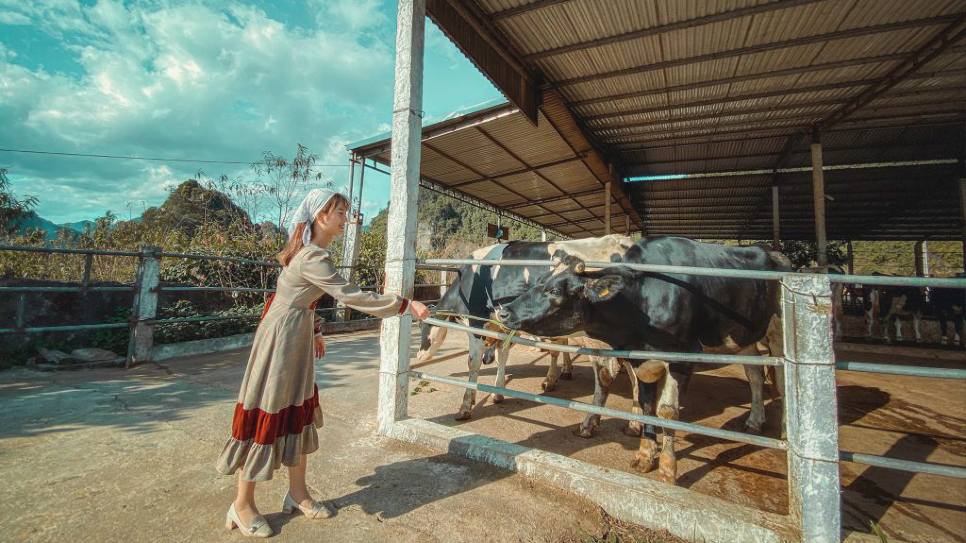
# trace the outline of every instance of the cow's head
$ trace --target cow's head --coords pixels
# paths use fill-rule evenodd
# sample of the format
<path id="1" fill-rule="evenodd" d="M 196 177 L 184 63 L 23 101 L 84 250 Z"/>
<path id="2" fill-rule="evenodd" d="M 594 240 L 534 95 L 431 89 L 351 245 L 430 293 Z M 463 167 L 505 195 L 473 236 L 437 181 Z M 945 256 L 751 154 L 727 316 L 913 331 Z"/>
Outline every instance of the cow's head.
<path id="1" fill-rule="evenodd" d="M 497 316 L 502 323 L 509 328 L 545 337 L 566 335 L 587 330 L 589 317 L 596 305 L 609 303 L 626 287 L 623 275 L 601 272 L 586 273 L 584 262 L 576 257 L 567 255 L 555 269 L 540 279 L 534 286 L 498 311 Z"/>

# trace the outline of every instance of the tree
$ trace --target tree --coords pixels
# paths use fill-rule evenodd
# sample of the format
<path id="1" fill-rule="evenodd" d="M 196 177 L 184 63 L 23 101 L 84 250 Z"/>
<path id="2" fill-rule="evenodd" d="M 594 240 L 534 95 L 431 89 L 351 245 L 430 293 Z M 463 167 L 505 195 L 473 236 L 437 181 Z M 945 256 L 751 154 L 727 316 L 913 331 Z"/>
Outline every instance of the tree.
<path id="1" fill-rule="evenodd" d="M 781 240 L 779 250 L 787 257 L 791 260 L 794 269 L 798 269 L 816 266 L 817 258 L 817 243 L 813 241 L 795 240 Z M 829 264 L 840 266 L 847 264 L 848 260 L 845 243 L 838 241 L 827 241 L 827 259 Z"/>
<path id="2" fill-rule="evenodd" d="M 20 221 L 31 216 L 38 201 L 36 197 L 29 196 L 22 200 L 18 200 L 14 195 L 7 176 L 8 171 L 4 168 L 0 168 L 0 232 L 6 235 L 10 235 L 16 232 Z"/>
<path id="3" fill-rule="evenodd" d="M 322 173 L 315 170 L 317 156 L 309 152 L 308 148 L 301 144 L 297 144 L 297 153 L 291 162 L 269 151 L 264 152 L 262 160 L 251 164 L 252 169 L 256 176 L 267 179 L 263 183 L 277 210 L 276 218 L 279 228 L 284 228 L 290 217 L 295 200 L 299 197 L 305 185 L 312 181 L 322 181 Z M 322 186 L 332 186 L 332 181 L 328 180 Z"/>

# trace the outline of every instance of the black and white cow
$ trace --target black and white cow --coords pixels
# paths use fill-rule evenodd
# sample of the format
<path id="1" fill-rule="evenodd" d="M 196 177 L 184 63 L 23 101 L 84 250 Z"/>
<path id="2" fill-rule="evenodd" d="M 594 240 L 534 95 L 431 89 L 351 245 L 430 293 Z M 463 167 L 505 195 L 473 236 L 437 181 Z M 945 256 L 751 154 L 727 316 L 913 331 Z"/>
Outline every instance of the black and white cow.
<path id="1" fill-rule="evenodd" d="M 538 278 L 547 272 L 548 266 L 487 266 L 470 265 L 462 267 L 458 278 L 451 284 L 436 306 L 436 311 L 470 316 L 476 319 L 463 319 L 465 324 L 478 327 L 483 325 L 480 319 L 489 319 L 502 304 L 511 301 L 531 287 Z M 623 235 L 609 235 L 604 237 L 552 242 L 513 242 L 493 245 L 476 251 L 472 254 L 473 259 L 504 260 L 533 260 L 548 261 L 568 256 L 597 261 L 620 261 L 625 251 L 634 246 L 633 240 Z M 468 380 L 476 383 L 481 364 L 495 357 L 498 365 L 495 385 L 502 387 L 505 383 L 505 369 L 509 346 L 491 342 L 488 349 L 486 340 L 468 333 Z M 431 359 L 445 338 L 446 328 L 431 327 L 424 324 L 421 331 L 421 344 L 416 359 L 421 362 Z M 557 364 L 558 352 L 551 352 L 551 366 L 541 387 L 547 391 L 554 389 L 559 375 L 569 379 L 572 374 L 570 355 L 565 354 L 563 372 L 559 374 Z M 467 389 L 456 418 L 462 420 L 470 418 L 472 406 L 475 402 L 475 391 Z M 614 361 L 593 359 L 596 376 L 598 366 L 615 367 Z M 493 401 L 497 403 L 503 400 L 502 396 L 494 394 Z"/>
<path id="2" fill-rule="evenodd" d="M 948 343 L 948 324 L 952 322 L 954 333 L 953 343 L 958 345 L 962 348 L 966 348 L 966 338 L 963 333 L 964 323 L 964 308 L 966 308 L 966 289 L 961 289 L 941 287 L 930 287 L 930 299 L 939 322 L 941 341 L 944 345 Z M 966 273 L 958 273 L 956 277 L 966 277 Z"/>
<path id="3" fill-rule="evenodd" d="M 771 354 L 780 356 L 781 344 L 770 340 L 780 328 L 779 284 L 775 281 L 640 272 L 618 265 L 597 271 L 587 271 L 581 259 L 567 258 L 568 266 L 545 276 L 526 292 L 501 308 L 496 315 L 507 327 L 543 336 L 558 336 L 580 332 L 620 349 L 700 353 L 757 354 L 759 345 L 766 341 Z M 689 239 L 663 236 L 643 239 L 625 253 L 624 262 L 690 266 L 725 269 L 791 271 L 791 264 L 782 254 L 759 247 L 731 247 L 696 242 Z M 683 391 L 694 368 L 692 364 L 634 360 L 632 364 L 638 383 L 640 407 L 644 413 L 675 420 L 679 412 L 678 392 Z M 670 481 L 677 479 L 673 431 L 665 429 L 659 463 L 661 478 Z M 633 465 L 644 471 L 652 470 L 658 449 L 653 434 L 644 432 Z M 658 388 L 662 393 L 655 407 L 654 399 Z"/>
<path id="4" fill-rule="evenodd" d="M 895 340 L 899 342 L 903 341 L 902 328 L 902 319 L 911 319 L 916 342 L 922 342 L 921 325 L 923 313 L 926 306 L 925 296 L 922 288 L 918 287 L 870 285 L 864 288 L 864 303 L 868 338 L 873 336 L 873 325 L 879 325 L 882 336 L 886 343 L 891 343 L 888 327 L 890 322 L 894 324 L 895 332 Z M 872 275 L 884 275 L 876 273 Z"/>

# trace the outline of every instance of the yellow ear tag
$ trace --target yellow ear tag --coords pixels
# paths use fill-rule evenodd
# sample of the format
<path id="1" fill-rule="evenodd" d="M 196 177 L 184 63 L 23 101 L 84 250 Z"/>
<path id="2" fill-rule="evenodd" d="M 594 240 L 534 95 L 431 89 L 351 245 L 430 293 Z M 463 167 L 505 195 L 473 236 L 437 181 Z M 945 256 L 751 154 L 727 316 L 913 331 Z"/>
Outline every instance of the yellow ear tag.
<path id="1" fill-rule="evenodd" d="M 609 292 L 609 289 L 606 288 L 600 292 L 599 295 L 599 296 L 604 297 L 602 296 L 607 296 Z"/>

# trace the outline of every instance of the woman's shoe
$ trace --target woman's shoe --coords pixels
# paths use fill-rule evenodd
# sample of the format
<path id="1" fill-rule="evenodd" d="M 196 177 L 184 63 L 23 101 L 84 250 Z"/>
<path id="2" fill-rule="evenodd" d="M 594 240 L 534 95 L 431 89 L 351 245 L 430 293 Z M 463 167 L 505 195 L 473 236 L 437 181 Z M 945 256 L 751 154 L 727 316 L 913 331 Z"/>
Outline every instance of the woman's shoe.
<path id="1" fill-rule="evenodd" d="M 232 503 L 227 513 L 226 520 L 226 528 L 230 530 L 238 526 L 240 532 L 246 536 L 253 537 L 266 538 L 274 535 L 273 530 L 264 518 L 260 515 L 256 516 L 250 527 L 246 527 L 239 519 L 233 503 Z"/>
<path id="2" fill-rule="evenodd" d="M 282 512 L 286 514 L 290 514 L 296 510 L 300 511 L 307 517 L 311 519 L 324 519 L 333 517 L 336 514 L 333 508 L 323 502 L 315 501 L 313 507 L 303 507 L 292 498 L 290 493 L 287 493 L 283 499 Z"/>

